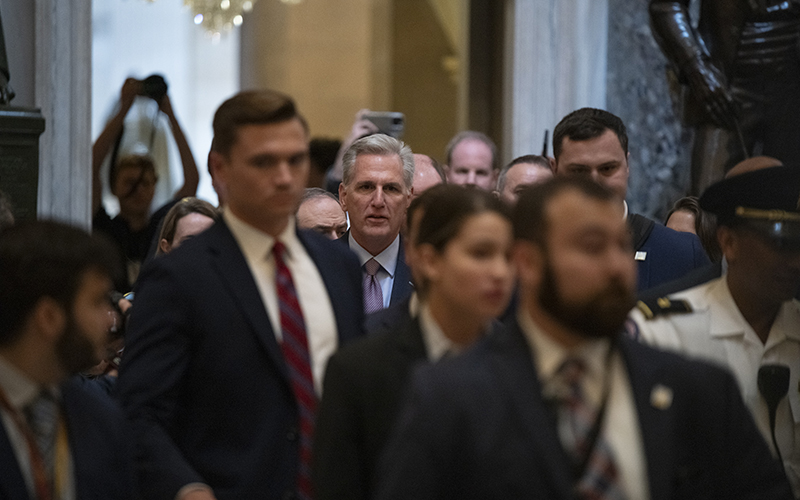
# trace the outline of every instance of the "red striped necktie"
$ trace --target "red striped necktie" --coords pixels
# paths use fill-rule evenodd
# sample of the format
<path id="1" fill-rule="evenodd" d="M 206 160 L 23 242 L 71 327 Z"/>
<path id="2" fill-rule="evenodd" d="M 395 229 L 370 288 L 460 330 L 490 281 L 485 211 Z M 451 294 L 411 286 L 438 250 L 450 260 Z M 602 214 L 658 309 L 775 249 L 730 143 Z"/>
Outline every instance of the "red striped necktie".
<path id="1" fill-rule="evenodd" d="M 311 456 L 317 404 L 317 398 L 314 387 L 306 329 L 293 280 L 284 258 L 286 246 L 277 240 L 272 248 L 276 266 L 276 287 L 278 298 L 282 338 L 281 346 L 290 376 L 292 388 L 298 404 L 300 430 L 299 435 L 300 442 L 297 486 L 299 497 L 304 500 L 310 500 L 312 496 L 310 473 Z"/>

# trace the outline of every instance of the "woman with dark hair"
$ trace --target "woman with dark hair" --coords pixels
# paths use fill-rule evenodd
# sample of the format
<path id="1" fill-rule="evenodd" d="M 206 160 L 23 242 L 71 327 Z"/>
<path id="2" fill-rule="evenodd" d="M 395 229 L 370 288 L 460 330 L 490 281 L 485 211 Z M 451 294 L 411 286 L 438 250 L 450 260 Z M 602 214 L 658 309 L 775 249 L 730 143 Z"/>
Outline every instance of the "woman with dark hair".
<path id="1" fill-rule="evenodd" d="M 370 497 L 378 460 L 400 408 L 400 403 L 413 367 L 421 363 L 434 362 L 462 351 L 482 336 L 502 327 L 493 320 L 505 310 L 513 287 L 514 272 L 510 257 L 512 242 L 512 228 L 508 209 L 501 201 L 486 191 L 453 185 L 440 185 L 424 192 L 415 202 L 415 208 L 409 221 L 408 244 L 412 249 L 406 253 L 415 280 L 419 303 L 416 314 L 408 311 L 409 303 L 402 302 L 390 307 L 407 308 L 388 328 L 342 348 L 330 358 L 325 377 L 323 395 L 317 419 L 312 477 L 317 500 L 346 498 L 365 499 Z"/>
<path id="2" fill-rule="evenodd" d="M 166 254 L 178 247 L 181 243 L 209 228 L 218 218 L 218 211 L 209 203 L 194 197 L 185 197 L 176 203 L 165 216 L 159 237 L 159 243 L 156 255 Z"/>
<path id="3" fill-rule="evenodd" d="M 708 256 L 712 262 L 718 262 L 723 257 L 716 236 L 716 220 L 714 215 L 706 212 L 700 208 L 698 197 L 688 196 L 676 201 L 665 219 L 665 226 L 680 232 L 690 232 L 697 235 Z"/>

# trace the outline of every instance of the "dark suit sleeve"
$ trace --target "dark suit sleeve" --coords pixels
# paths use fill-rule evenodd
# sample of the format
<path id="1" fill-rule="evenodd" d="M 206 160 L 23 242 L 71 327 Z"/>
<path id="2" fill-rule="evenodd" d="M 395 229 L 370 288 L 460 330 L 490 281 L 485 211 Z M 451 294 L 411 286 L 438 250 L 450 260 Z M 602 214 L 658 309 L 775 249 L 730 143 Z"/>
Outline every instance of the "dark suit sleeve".
<path id="1" fill-rule="evenodd" d="M 410 499 L 421 500 L 448 498 L 458 494 L 447 490 L 456 483 L 449 474 L 461 472 L 454 457 L 456 451 L 453 447 L 453 436 L 458 435 L 452 403 L 442 391 L 437 390 L 436 375 L 431 372 L 437 367 L 433 365 L 419 368 L 415 371 L 410 390 L 402 412 L 382 456 L 375 486 L 376 498 L 380 500 Z"/>
<path id="2" fill-rule="evenodd" d="M 362 424 L 358 393 L 359 382 L 358 375 L 353 373 L 341 356 L 334 354 L 330 359 L 326 370 L 323 395 L 316 422 L 312 475 L 316 500 L 337 500 L 341 499 L 360 500 L 367 498 L 368 486 L 364 468 L 372 464 L 363 464 L 365 458 L 361 433 Z"/>
<path id="3" fill-rule="evenodd" d="M 167 428 L 178 406 L 178 393 L 190 360 L 191 341 L 188 329 L 189 301 L 178 288 L 179 282 L 161 260 L 156 260 L 147 269 L 140 282 L 131 316 L 118 386 L 119 397 L 133 430 L 135 440 L 140 485 L 145 498 L 154 499 L 172 499 L 181 487 L 191 482 L 203 482 L 203 478 L 193 469 L 171 439 Z"/>

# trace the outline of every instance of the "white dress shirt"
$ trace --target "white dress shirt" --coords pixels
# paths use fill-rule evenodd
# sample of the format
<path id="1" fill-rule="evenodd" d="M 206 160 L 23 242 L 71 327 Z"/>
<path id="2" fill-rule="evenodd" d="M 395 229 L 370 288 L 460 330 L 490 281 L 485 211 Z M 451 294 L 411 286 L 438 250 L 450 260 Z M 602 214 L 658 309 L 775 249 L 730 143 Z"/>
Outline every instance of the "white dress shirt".
<path id="1" fill-rule="evenodd" d="M 610 377 L 608 399 L 600 435 L 612 450 L 620 479 L 619 484 L 629 499 L 649 500 L 649 484 L 643 442 L 633 395 L 626 367 L 619 352 L 612 353 L 610 374 L 606 369 L 606 361 L 610 343 L 605 339 L 587 340 L 572 350 L 568 350 L 553 340 L 535 324 L 528 314 L 521 310 L 518 314 L 518 322 L 529 343 L 542 386 L 546 389 L 549 381 L 553 380 L 558 369 L 567 357 L 577 357 L 584 362 L 586 369 L 582 387 L 585 396 L 597 409 L 601 405 L 606 377 Z M 559 428 L 559 435 L 564 444 L 565 437 Z"/>
<path id="2" fill-rule="evenodd" d="M 435 362 L 442 358 L 446 353 L 453 354 L 459 354 L 463 351 L 464 347 L 452 342 L 444 333 L 434 319 L 427 304 L 420 303 L 418 316 L 419 324 L 429 362 Z"/>
<path id="3" fill-rule="evenodd" d="M 332 305 L 323 281 L 318 269 L 297 236 L 294 218 L 290 218 L 286 228 L 277 238 L 286 246 L 285 262 L 291 273 L 306 327 L 313 378 L 316 392 L 321 396 L 324 372 L 328 359 L 335 351 L 338 345 L 337 327 Z M 226 207 L 223 211 L 223 217 L 243 253 L 260 293 L 277 340 L 281 343 L 282 337 L 279 307 L 275 279 L 276 268 L 272 250 L 275 238 L 247 224 L 238 218 Z"/>
<path id="4" fill-rule="evenodd" d="M 381 288 L 384 308 L 389 308 L 400 246 L 400 238 L 399 233 L 389 246 L 376 256 L 371 255 L 368 251 L 358 244 L 350 233 L 348 237 L 348 243 L 351 250 L 356 253 L 359 260 L 359 265 L 362 266 L 362 274 L 364 273 L 363 268 L 364 264 L 373 257 L 381 266 L 376 275 Z"/>

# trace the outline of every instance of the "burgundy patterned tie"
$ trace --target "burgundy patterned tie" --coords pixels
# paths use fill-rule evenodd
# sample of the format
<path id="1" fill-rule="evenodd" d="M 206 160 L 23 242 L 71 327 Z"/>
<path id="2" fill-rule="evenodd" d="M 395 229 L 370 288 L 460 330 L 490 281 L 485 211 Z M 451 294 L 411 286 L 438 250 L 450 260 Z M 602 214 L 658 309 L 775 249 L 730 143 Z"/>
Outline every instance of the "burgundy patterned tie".
<path id="1" fill-rule="evenodd" d="M 364 265 L 363 283 L 364 295 L 365 314 L 369 314 L 379 310 L 383 309 L 383 300 L 381 286 L 375 274 L 381 269 L 381 265 L 372 257 Z"/>
<path id="2" fill-rule="evenodd" d="M 300 460 L 298 471 L 297 486 L 299 497 L 304 500 L 310 500 L 312 496 L 310 473 L 311 453 L 317 403 L 317 397 L 314 389 L 307 335 L 304 320 L 291 274 L 284 260 L 285 245 L 277 240 L 272 248 L 276 266 L 276 287 L 278 298 L 282 336 L 281 348 L 290 374 L 292 388 L 298 404 L 300 429 Z"/>
<path id="3" fill-rule="evenodd" d="M 584 396 L 581 386 L 581 380 L 586 374 L 586 369 L 582 360 L 572 357 L 566 359 L 556 372 L 564 384 L 567 391 L 561 402 L 567 414 L 574 441 L 574 446 L 567 447 L 576 463 L 582 463 L 587 453 L 591 452 L 586 468 L 576 486 L 578 498 L 588 500 L 622 500 L 626 498 L 619 483 L 619 474 L 614 461 L 613 452 L 607 442 L 599 435 L 592 450 L 588 450 L 591 431 L 598 413 Z"/>

